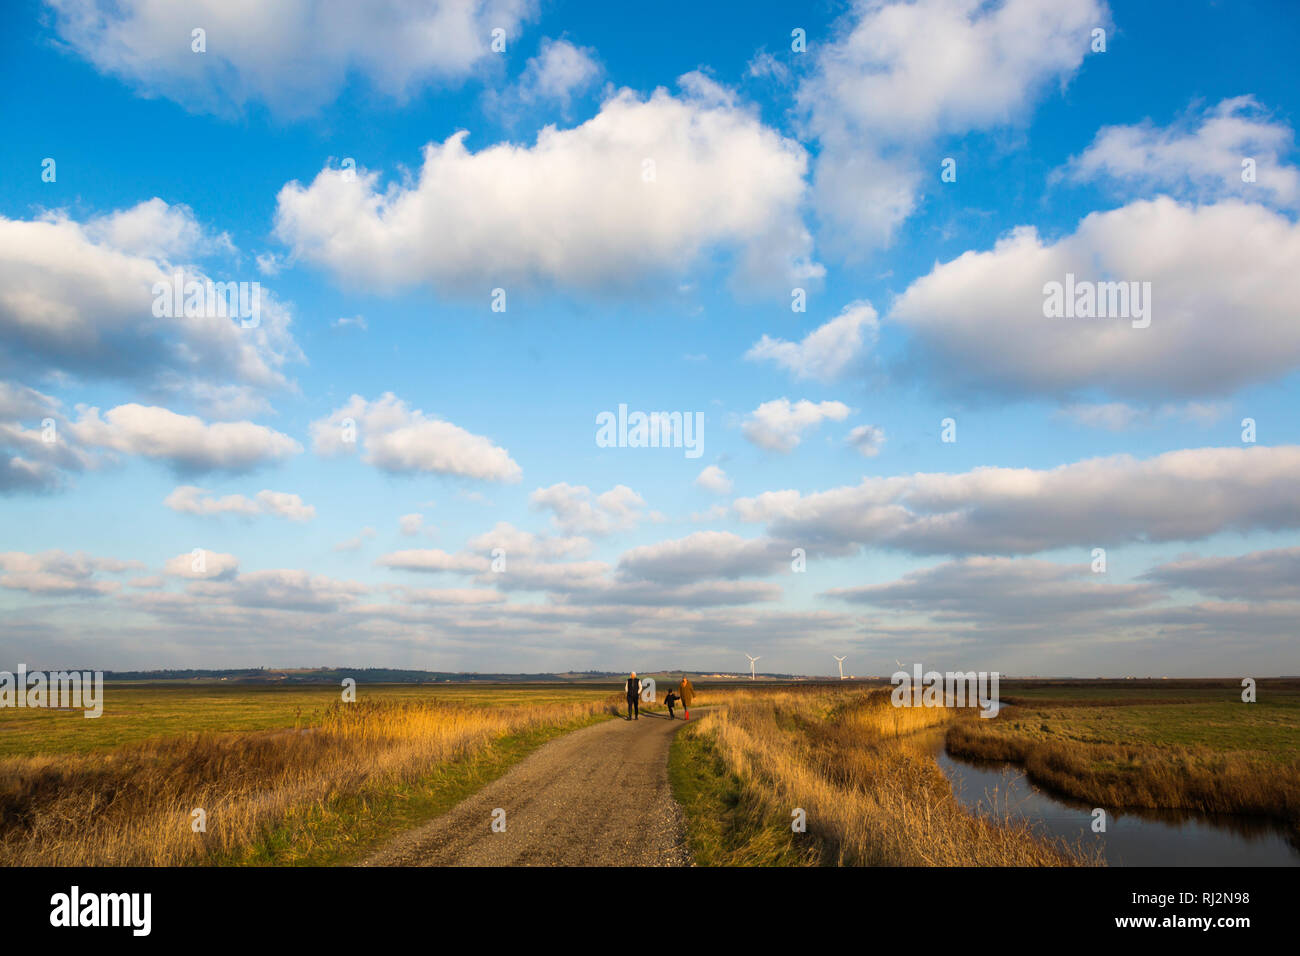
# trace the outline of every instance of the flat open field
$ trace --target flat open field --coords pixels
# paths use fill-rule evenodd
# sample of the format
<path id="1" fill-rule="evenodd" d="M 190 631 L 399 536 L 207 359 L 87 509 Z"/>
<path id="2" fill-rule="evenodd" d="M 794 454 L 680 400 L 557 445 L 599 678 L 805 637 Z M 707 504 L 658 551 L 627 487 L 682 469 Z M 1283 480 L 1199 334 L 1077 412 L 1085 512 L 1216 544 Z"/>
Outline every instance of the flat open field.
<path id="1" fill-rule="evenodd" d="M 204 732 L 222 733 L 317 726 L 328 708 L 342 699 L 339 685 L 288 685 L 189 681 L 172 683 L 106 683 L 103 716 L 87 720 L 79 711 L 15 708 L 0 708 L 0 756 L 101 751 L 158 737 Z M 602 700 L 615 691 L 615 685 L 564 685 L 476 684 L 450 685 L 358 684 L 357 701 L 425 702 L 438 701 L 483 706 L 541 705 Z"/>
<path id="2" fill-rule="evenodd" d="M 1094 862 L 1075 848 L 1042 840 L 1022 827 L 973 820 L 956 801 L 931 755 L 908 744 L 909 735 L 943 733 L 957 755 L 1021 762 L 1032 779 L 1066 794 L 1116 807 L 1147 806 L 1265 815 L 1294 826 L 1300 799 L 1300 681 L 1260 681 L 1257 703 L 1242 703 L 1239 683 L 1227 681 L 1003 681 L 1003 710 L 993 721 L 946 709 L 892 708 L 887 684 L 876 682 L 699 682 L 698 717 L 673 736 L 662 776 L 682 808 L 689 849 L 696 863 L 724 865 L 1002 864 L 1044 865 Z M 623 708 L 617 684 L 358 684 L 356 704 L 342 704 L 339 685 L 186 682 L 106 684 L 103 717 L 87 720 L 78 712 L 0 709 L 0 861 L 5 863 L 328 864 L 365 860 L 399 836 L 448 813 L 559 736 L 609 719 Z M 809 811 L 808 839 L 791 837 L 789 814 L 795 805 Z M 594 768 L 618 759 L 614 751 L 581 756 Z M 202 807 L 209 825 L 201 834 L 190 827 L 192 811 Z M 927 831 L 915 827 L 918 812 L 933 825 Z"/>
<path id="3" fill-rule="evenodd" d="M 405 827 L 415 826 L 454 805 L 555 736 L 611 717 L 610 690 L 598 686 L 358 685 L 356 703 L 342 703 L 339 687 L 194 684 L 106 685 L 103 716 L 88 720 L 79 713 L 6 708 L 0 715 L 0 864 L 47 865 L 244 863 L 313 864 L 350 862 Z M 194 829 L 195 811 L 204 813 L 204 829 Z"/>

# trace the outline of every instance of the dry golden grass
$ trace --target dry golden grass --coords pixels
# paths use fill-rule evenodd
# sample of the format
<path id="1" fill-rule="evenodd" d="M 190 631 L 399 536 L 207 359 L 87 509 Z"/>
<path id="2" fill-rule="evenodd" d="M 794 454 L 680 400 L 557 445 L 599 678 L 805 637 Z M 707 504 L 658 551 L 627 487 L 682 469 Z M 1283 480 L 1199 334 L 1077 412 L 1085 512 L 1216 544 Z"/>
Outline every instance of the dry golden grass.
<path id="1" fill-rule="evenodd" d="M 762 803 L 768 814 L 790 821 L 793 808 L 805 809 L 810 845 L 807 862 L 837 865 L 1043 866 L 1096 862 L 1076 848 L 1041 838 L 1022 822 L 977 818 L 962 808 L 941 770 L 925 750 L 909 745 L 909 738 L 918 731 L 948 723 L 956 714 L 943 708 L 893 708 L 887 690 L 810 689 L 735 691 L 723 696 L 725 705 L 703 716 L 697 732 L 709 735 L 726 768 L 743 782 L 747 796 Z"/>
<path id="2" fill-rule="evenodd" d="M 241 857 L 290 817 L 326 807 L 334 798 L 361 796 L 418 780 L 444 764 L 482 752 L 504 736 L 575 722 L 611 710 L 611 701 L 585 700 L 537 705 L 478 706 L 437 702 L 390 701 L 333 705 L 318 726 L 234 734 L 201 733 L 128 745 L 110 752 L 75 755 L 8 757 L 0 760 L 0 865 L 180 865 Z M 206 810 L 206 833 L 192 832 L 190 815 L 196 807 Z"/>

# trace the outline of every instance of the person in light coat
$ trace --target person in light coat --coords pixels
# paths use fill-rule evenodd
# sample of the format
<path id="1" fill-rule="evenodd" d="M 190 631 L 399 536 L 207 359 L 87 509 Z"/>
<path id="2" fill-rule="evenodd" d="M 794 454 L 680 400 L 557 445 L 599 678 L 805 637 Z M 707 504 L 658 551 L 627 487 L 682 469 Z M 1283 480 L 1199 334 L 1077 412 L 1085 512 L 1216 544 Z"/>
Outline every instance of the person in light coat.
<path id="1" fill-rule="evenodd" d="M 689 721 L 689 709 L 694 697 L 694 691 L 693 686 L 688 678 L 684 675 L 679 684 L 677 692 L 682 704 L 684 712 L 684 718 Z"/>

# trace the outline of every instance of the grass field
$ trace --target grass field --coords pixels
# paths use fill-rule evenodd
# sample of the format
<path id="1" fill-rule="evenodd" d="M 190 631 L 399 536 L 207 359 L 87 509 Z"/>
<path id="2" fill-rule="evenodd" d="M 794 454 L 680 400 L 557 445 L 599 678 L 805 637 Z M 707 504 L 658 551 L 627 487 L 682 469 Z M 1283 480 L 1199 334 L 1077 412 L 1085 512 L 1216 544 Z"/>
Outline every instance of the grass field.
<path id="1" fill-rule="evenodd" d="M 675 738 L 668 768 L 674 792 L 685 811 L 691 850 L 698 865 L 1046 865 L 1094 862 L 1075 848 L 1049 843 L 1010 821 L 976 820 L 957 803 L 941 771 L 917 740 L 939 732 L 959 756 L 1019 761 L 1034 781 L 1067 795 L 1113 807 L 1167 807 L 1264 815 L 1296 825 L 1300 812 L 1300 681 L 1261 681 L 1258 703 L 1243 704 L 1236 682 L 1131 681 L 1103 682 L 1003 682 L 1003 710 L 993 721 L 946 709 L 893 709 L 886 689 L 858 684 L 732 684 L 697 687 L 706 706 Z M 0 864 L 321 865 L 355 862 L 399 832 L 443 813 L 553 737 L 622 711 L 622 695 L 614 684 L 358 685 L 356 704 L 343 704 L 336 686 L 179 682 L 106 685 L 103 717 L 89 720 L 72 711 L 0 709 Z M 791 810 L 807 812 L 807 832 L 791 831 Z M 195 807 L 207 812 L 207 829 L 197 834 L 190 825 Z"/>
<path id="2" fill-rule="evenodd" d="M 156 737 L 206 732 L 230 733 L 312 726 L 319 722 L 328 707 L 342 699 L 340 686 L 181 682 L 139 684 L 107 683 L 102 717 L 87 720 L 80 712 L 48 709 L 0 708 L 0 756 L 103 751 Z M 611 685 L 525 685 L 513 684 L 407 685 L 360 684 L 357 689 L 357 700 L 410 701 L 436 701 L 485 706 L 568 704 L 577 701 L 603 701 L 616 689 Z"/>
<path id="3" fill-rule="evenodd" d="M 257 686 L 107 686 L 104 716 L 89 721 L 79 714 L 5 709 L 6 752 L 0 759 L 0 865 L 58 865 L 313 864 L 351 862 L 399 830 L 435 816 L 501 773 L 549 738 L 609 716 L 614 702 L 608 688 L 582 687 L 359 685 L 356 703 L 341 703 L 339 688 Z M 191 825 L 195 808 L 206 813 L 206 828 L 198 833 Z"/>

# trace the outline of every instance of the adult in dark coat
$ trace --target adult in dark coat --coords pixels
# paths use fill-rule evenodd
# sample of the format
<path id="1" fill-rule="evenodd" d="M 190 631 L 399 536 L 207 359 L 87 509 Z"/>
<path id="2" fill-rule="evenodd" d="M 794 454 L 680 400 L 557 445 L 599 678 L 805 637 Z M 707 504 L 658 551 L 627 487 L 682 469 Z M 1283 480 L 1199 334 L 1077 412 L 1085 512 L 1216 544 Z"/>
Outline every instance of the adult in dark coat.
<path id="1" fill-rule="evenodd" d="M 626 683 L 626 689 L 628 708 L 628 720 L 639 719 L 639 697 L 641 690 L 641 683 L 635 672 L 632 672 Z"/>

